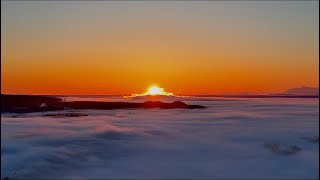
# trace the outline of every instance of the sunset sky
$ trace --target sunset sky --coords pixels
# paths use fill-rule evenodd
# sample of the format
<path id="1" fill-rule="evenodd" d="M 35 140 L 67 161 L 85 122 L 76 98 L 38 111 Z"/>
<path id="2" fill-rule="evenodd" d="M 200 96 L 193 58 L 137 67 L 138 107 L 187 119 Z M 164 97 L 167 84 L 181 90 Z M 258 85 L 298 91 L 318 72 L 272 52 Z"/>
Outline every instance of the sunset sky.
<path id="1" fill-rule="evenodd" d="M 319 85 L 319 1 L 298 2 L 294 1 L 267 2 L 263 1 L 185 1 L 150 1 L 117 1 L 67 1 L 57 2 L 43 1 L 27 2 L 19 1 L 13 2 L 1 1 L 1 93 L 15 94 L 127 94 L 144 92 L 149 85 L 156 84 L 168 91 L 177 94 L 205 94 L 250 92 L 257 93 L 268 93 L 281 92 L 294 87 Z"/>

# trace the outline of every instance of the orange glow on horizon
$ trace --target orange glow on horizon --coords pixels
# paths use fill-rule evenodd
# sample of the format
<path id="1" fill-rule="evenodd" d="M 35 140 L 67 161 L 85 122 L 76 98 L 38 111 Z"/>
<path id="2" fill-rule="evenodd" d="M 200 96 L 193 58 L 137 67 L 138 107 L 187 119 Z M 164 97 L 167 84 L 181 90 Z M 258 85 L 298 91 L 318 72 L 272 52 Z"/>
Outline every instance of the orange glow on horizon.
<path id="1" fill-rule="evenodd" d="M 319 42 L 318 3 L 314 2 L 301 3 L 289 2 L 278 8 L 277 2 L 269 6 L 259 5 L 253 2 L 241 6 L 236 2 L 204 2 L 191 2 L 190 6 L 184 2 L 134 3 L 106 1 L 90 5 L 76 1 L 74 5 L 64 6 L 62 2 L 45 3 L 3 1 L 2 8 L 1 59 L 1 94 L 65 95 L 130 95 L 135 93 L 139 95 L 168 94 L 162 87 L 176 95 L 245 94 L 281 93 L 289 89 L 304 86 L 319 87 Z M 148 87 L 156 82 L 159 86 L 146 91 L 144 87 Z"/>

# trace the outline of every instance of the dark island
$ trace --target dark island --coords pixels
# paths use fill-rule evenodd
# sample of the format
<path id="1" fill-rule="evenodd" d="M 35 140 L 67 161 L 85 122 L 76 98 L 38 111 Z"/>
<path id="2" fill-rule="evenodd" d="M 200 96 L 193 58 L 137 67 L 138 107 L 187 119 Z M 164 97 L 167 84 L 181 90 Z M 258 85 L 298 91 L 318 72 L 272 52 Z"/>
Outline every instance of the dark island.
<path id="1" fill-rule="evenodd" d="M 5 95 L 1 94 L 1 112 L 20 113 L 36 112 L 47 111 L 64 110 L 73 109 L 99 109 L 103 110 L 118 109 L 124 109 L 147 108 L 147 109 L 152 108 L 175 109 L 177 108 L 186 109 L 205 108 L 204 106 L 196 105 L 188 105 L 180 101 L 176 101 L 171 103 L 166 103 L 159 101 L 149 101 L 142 103 L 120 102 L 106 102 L 84 101 L 62 101 L 62 99 L 54 97 L 41 96 L 29 95 Z"/>

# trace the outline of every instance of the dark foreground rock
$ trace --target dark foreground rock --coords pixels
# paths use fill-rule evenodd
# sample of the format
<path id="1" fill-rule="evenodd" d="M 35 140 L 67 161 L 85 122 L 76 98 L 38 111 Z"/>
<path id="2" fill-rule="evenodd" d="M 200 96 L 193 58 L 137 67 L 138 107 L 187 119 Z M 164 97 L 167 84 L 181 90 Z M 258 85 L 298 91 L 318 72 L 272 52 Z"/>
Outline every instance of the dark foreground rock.
<path id="1" fill-rule="evenodd" d="M 117 102 L 106 102 L 84 101 L 79 101 L 65 102 L 61 100 L 63 99 L 52 97 L 38 96 L 16 95 L 1 95 L 1 112 L 22 113 L 32 112 L 51 111 L 58 110 L 81 109 L 106 109 L 104 110 L 113 109 L 127 109 L 144 108 L 146 109 L 153 108 L 174 109 L 179 108 L 184 109 L 188 109 L 205 108 L 204 106 L 196 105 L 189 105 L 184 103 L 180 101 L 176 101 L 171 103 L 166 103 L 159 101 L 149 101 L 142 103 Z"/>
<path id="2" fill-rule="evenodd" d="M 301 148 L 296 145 L 287 145 L 275 143 L 266 143 L 265 142 L 264 147 L 270 150 L 271 152 L 282 155 L 290 155 L 298 153 L 303 150 L 301 149 L 303 148 Z"/>
<path id="3" fill-rule="evenodd" d="M 60 118 L 65 117 L 77 117 L 88 116 L 87 114 L 81 113 L 56 113 L 54 114 L 45 114 L 42 116 L 50 117 L 54 117 L 59 118 L 62 117 Z"/>
<path id="4" fill-rule="evenodd" d="M 14 180 L 12 178 L 6 177 L 1 177 L 1 180 Z"/>
<path id="5" fill-rule="evenodd" d="M 314 143 L 319 143 L 319 136 L 309 136 L 307 137 L 303 137 L 303 139 L 309 142 Z"/>

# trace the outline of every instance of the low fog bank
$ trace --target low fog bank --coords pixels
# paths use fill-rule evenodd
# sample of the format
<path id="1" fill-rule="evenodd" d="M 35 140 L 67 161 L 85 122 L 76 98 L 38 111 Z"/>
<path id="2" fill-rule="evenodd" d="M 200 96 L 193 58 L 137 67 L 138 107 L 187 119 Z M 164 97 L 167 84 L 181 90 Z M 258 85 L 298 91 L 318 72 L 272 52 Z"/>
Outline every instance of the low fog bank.
<path id="1" fill-rule="evenodd" d="M 60 179 L 129 178 L 229 178 L 262 178 L 266 179 L 270 178 L 303 179 L 318 178 L 319 158 L 319 142 L 307 141 L 312 137 L 319 135 L 319 99 L 311 99 L 307 100 L 299 99 L 243 99 L 239 100 L 199 99 L 185 99 L 185 102 L 199 103 L 208 107 L 207 109 L 187 109 L 165 110 L 161 109 L 143 110 L 85 110 L 68 112 L 84 113 L 89 116 L 77 117 L 43 117 L 41 113 L 32 113 L 17 117 L 12 114 L 2 114 L 1 123 L 1 176 L 35 179 L 54 178 Z M 275 143 L 285 147 L 295 145 L 302 149 L 298 153 L 289 155 L 278 154 L 265 147 L 266 143 Z"/>

